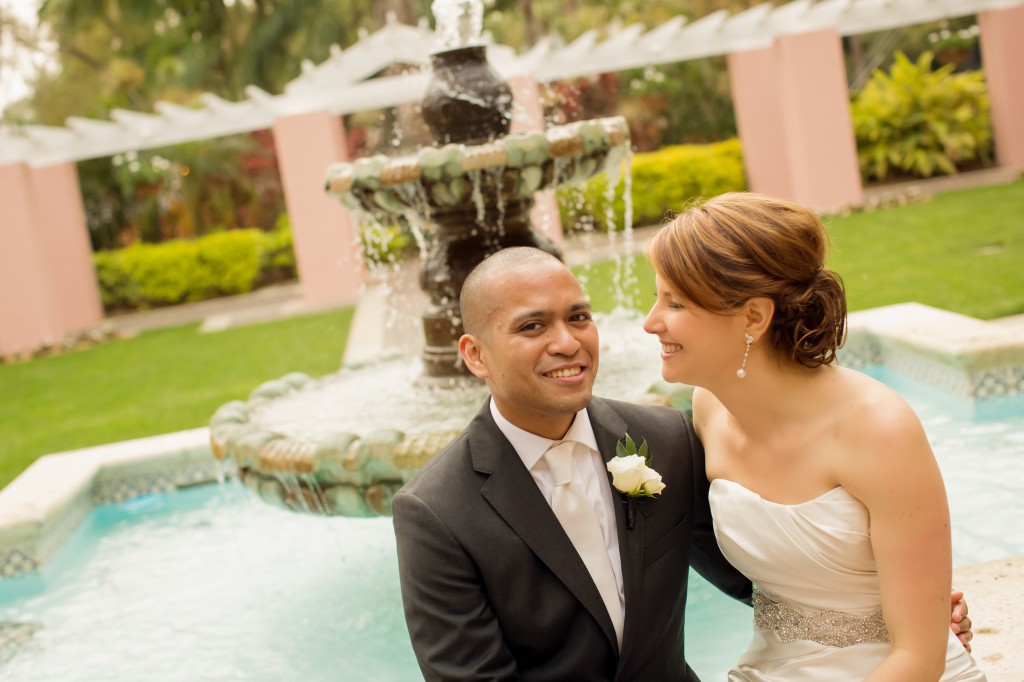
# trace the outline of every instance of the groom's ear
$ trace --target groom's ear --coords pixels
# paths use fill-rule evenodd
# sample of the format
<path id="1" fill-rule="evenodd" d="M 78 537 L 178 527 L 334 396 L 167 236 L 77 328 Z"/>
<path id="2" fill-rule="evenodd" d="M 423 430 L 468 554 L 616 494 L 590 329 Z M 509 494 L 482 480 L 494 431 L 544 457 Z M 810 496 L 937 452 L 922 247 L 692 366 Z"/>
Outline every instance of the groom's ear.
<path id="1" fill-rule="evenodd" d="M 774 314 L 775 308 L 774 302 L 770 298 L 764 297 L 755 297 L 750 299 L 745 303 L 741 312 L 745 319 L 746 330 L 757 340 L 767 332 Z"/>
<path id="2" fill-rule="evenodd" d="M 483 350 L 478 338 L 469 334 L 464 334 L 459 340 L 458 349 L 463 361 L 468 369 L 478 378 L 485 379 L 490 376 L 489 370 L 483 358 Z"/>

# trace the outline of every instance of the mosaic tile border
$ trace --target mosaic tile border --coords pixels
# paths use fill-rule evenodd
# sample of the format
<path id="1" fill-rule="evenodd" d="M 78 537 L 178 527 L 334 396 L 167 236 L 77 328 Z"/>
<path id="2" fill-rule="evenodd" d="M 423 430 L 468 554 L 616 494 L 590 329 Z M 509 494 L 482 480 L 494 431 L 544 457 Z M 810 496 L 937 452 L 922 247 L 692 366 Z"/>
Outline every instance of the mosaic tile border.
<path id="1" fill-rule="evenodd" d="M 42 530 L 34 539 L 26 541 L 24 545 L 5 548 L 0 554 L 0 578 L 13 577 L 38 570 L 45 562 L 49 560 L 86 518 L 92 508 L 87 496 L 82 496 L 60 516 L 49 530 Z"/>
<path id="2" fill-rule="evenodd" d="M 838 351 L 838 363 L 845 367 L 857 369 L 882 363 L 882 351 L 876 340 L 863 336 L 857 340 L 850 339 L 844 347 Z"/>
<path id="3" fill-rule="evenodd" d="M 39 569 L 42 563 L 39 557 L 35 556 L 31 551 L 15 547 L 0 553 L 0 577 L 5 578 L 21 575 L 33 572 Z"/>
<path id="4" fill-rule="evenodd" d="M 1011 396 L 1024 395 L 1024 364 L 1019 364 L 973 370 L 961 368 L 921 354 L 913 350 L 877 339 L 863 340 L 851 348 L 845 348 L 840 351 L 839 358 L 842 365 L 856 369 L 872 365 L 882 364 L 900 373 L 958 397 L 973 400 L 985 400 Z"/>
<path id="5" fill-rule="evenodd" d="M 96 480 L 91 492 L 92 505 L 115 504 L 146 495 L 173 492 L 177 489 L 211 482 L 236 474 L 231 462 L 223 462 L 215 459 L 209 451 L 209 462 L 205 464 L 195 464 L 180 468 L 173 468 L 161 471 L 128 475 L 111 478 L 107 480 Z"/>
<path id="6" fill-rule="evenodd" d="M 1024 394 L 1024 365 L 1017 365 L 990 369 L 970 373 L 970 384 L 972 398 L 983 399 Z"/>

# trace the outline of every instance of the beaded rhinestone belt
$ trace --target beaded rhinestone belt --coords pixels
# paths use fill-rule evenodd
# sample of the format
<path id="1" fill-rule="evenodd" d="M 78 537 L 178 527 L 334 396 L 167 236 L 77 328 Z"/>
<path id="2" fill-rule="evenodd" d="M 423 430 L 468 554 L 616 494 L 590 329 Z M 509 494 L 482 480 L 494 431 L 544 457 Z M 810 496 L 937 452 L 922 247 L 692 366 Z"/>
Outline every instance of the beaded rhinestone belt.
<path id="1" fill-rule="evenodd" d="M 787 603 L 773 600 L 760 590 L 753 588 L 754 623 L 757 630 L 773 630 L 783 642 L 807 640 L 834 647 L 845 647 L 862 643 L 888 643 L 890 639 L 880 608 L 862 617 L 836 610 L 825 610 L 806 613 Z"/>

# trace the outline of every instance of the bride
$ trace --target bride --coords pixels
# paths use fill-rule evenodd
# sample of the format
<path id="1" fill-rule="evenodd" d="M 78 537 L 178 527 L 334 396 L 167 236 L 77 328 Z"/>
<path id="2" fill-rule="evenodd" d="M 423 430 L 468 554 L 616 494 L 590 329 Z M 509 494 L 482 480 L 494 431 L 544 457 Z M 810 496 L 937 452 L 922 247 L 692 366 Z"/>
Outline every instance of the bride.
<path id="1" fill-rule="evenodd" d="M 836 351 L 845 338 L 846 298 L 839 276 L 823 267 L 828 235 L 813 212 L 789 202 L 750 193 L 730 193 L 687 210 L 654 236 L 646 251 L 656 271 L 657 299 L 643 327 L 661 340 L 664 379 L 694 385 L 693 420 L 705 450 L 715 531 L 724 556 L 754 582 L 754 634 L 752 643 L 728 676 L 729 681 L 912 680 L 986 680 L 949 626 L 951 563 L 949 512 L 943 482 L 923 428 L 910 407 L 891 389 L 859 372 L 835 365 Z"/>

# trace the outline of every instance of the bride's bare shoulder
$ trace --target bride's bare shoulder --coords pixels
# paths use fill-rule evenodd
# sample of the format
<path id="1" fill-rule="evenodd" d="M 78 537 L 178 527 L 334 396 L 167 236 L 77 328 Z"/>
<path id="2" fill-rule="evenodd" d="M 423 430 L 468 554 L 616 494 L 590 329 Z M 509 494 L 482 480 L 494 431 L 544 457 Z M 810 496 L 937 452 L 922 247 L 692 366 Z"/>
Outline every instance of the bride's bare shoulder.
<path id="1" fill-rule="evenodd" d="M 908 410 L 912 415 L 913 413 L 909 405 L 895 390 L 878 380 L 860 371 L 847 368 L 840 368 L 840 393 L 844 402 L 849 406 L 848 416 L 859 420 L 868 419 L 872 421 L 878 418 L 882 418 L 895 412 L 904 416 Z"/>
<path id="2" fill-rule="evenodd" d="M 841 382 L 843 409 L 837 411 L 841 416 L 841 429 L 850 443 L 859 446 L 858 451 L 878 452 L 877 446 L 920 441 L 923 431 L 919 418 L 910 405 L 892 388 L 871 377 L 856 370 L 844 369 Z"/>

